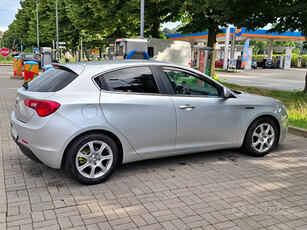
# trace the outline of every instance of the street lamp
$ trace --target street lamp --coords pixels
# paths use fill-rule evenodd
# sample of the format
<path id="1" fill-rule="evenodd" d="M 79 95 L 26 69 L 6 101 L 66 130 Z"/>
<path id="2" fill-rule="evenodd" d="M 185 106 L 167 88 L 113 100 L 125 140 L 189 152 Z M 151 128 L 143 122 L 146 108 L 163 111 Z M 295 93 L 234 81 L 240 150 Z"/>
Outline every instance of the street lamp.
<path id="1" fill-rule="evenodd" d="M 57 36 L 56 45 L 56 59 L 59 59 L 59 41 L 58 26 L 58 13 L 57 4 L 57 0 L 55 1 L 56 5 L 56 38 Z"/>
<path id="2" fill-rule="evenodd" d="M 141 13 L 140 11 L 141 15 L 141 19 L 140 32 L 140 38 L 142 38 L 143 40 L 144 36 L 144 0 L 141 0 Z"/>
<path id="3" fill-rule="evenodd" d="M 36 11 L 37 25 L 37 47 L 39 51 L 39 26 L 38 11 L 38 0 L 36 0 Z"/>

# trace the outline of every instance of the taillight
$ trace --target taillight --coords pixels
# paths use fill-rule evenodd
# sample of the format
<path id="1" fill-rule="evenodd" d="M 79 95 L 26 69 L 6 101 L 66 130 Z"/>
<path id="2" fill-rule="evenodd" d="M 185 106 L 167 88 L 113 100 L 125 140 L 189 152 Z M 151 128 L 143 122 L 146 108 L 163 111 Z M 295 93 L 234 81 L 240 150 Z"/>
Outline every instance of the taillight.
<path id="1" fill-rule="evenodd" d="M 30 100 L 26 99 L 28 100 L 24 100 L 24 104 L 28 107 L 29 107 L 35 110 L 39 116 L 44 117 L 49 115 L 55 112 L 60 106 L 60 104 L 56 102 L 52 101 L 42 100 Z"/>

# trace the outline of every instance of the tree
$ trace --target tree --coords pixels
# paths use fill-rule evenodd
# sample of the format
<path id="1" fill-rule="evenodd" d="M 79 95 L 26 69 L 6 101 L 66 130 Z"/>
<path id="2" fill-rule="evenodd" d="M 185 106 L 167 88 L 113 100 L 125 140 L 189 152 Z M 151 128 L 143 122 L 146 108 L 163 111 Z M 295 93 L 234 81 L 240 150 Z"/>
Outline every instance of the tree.
<path id="1" fill-rule="evenodd" d="M 280 1 L 274 0 L 274 6 L 275 6 L 270 13 L 270 15 L 274 15 L 275 19 L 277 22 L 271 30 L 272 31 L 280 32 L 284 32 L 288 30 L 292 31 L 297 30 L 301 31 L 303 35 L 307 36 L 307 5 L 305 0 L 284 0 Z M 305 82 L 304 91 L 307 92 L 307 71 L 305 77 Z M 306 40 L 305 43 L 306 45 Z"/>
<path id="2" fill-rule="evenodd" d="M 301 31 L 303 35 L 307 36 L 307 7 L 306 0 L 272 0 L 268 1 L 264 0 L 258 0 L 257 2 L 252 0 L 248 0 L 244 1 L 246 3 L 237 4 L 241 0 L 236 0 L 233 2 L 237 5 L 236 8 L 236 12 L 229 11 L 228 17 L 231 23 L 239 27 L 242 27 L 248 29 L 253 30 L 259 27 L 263 27 L 270 23 L 274 26 L 267 32 L 276 32 L 280 33 L 288 31 L 293 31 L 297 30 Z M 306 72 L 304 92 L 307 92 L 307 74 Z M 307 47 L 307 43 L 305 42 L 305 43 Z"/>
<path id="3" fill-rule="evenodd" d="M 116 39 L 114 38 L 133 37 L 138 37 L 140 32 L 140 1 L 132 0 L 123 1 L 119 0 L 89 0 L 85 2 L 82 0 L 65 0 L 68 7 L 68 17 L 76 27 L 87 32 L 98 34 L 105 38 Z M 179 19 L 179 9 L 181 5 L 180 1 L 162 0 L 149 0 L 145 2 L 145 25 L 144 31 L 146 37 L 154 37 L 158 38 L 163 36 L 160 29 L 161 23 Z"/>
<path id="4" fill-rule="evenodd" d="M 29 21 L 30 23 L 32 13 L 31 12 L 32 6 L 35 5 L 35 0 L 26 0 L 20 2 L 21 7 L 15 17 L 15 20 L 8 26 L 8 30 L 4 32 L 3 38 L 5 43 L 7 47 L 11 47 L 15 44 L 22 44 L 27 46 L 28 45 L 27 39 L 28 35 L 27 30 L 29 27 Z"/>
<path id="5" fill-rule="evenodd" d="M 181 13 L 184 24 L 179 30 L 180 32 L 185 33 L 195 33 L 200 31 L 204 31 L 208 30 L 208 35 L 207 46 L 215 48 L 217 34 L 221 32 L 220 27 L 223 26 L 227 26 L 228 23 L 232 23 L 231 21 L 232 17 L 236 14 L 236 4 L 245 4 L 245 1 L 241 0 L 187 0 L 183 2 L 182 6 L 179 10 Z M 211 76 L 215 75 L 214 74 L 214 62 L 211 63 Z M 239 13 L 237 16 L 241 20 L 245 20 Z"/>
<path id="6" fill-rule="evenodd" d="M 14 42 L 19 44 L 23 44 L 25 47 L 35 45 L 36 47 L 37 41 L 37 31 L 36 8 L 34 7 L 36 3 L 35 0 L 25 0 L 20 2 L 21 7 L 15 17 L 15 19 L 11 25 L 9 25 L 9 29 L 4 33 L 4 41 L 11 46 Z M 40 46 L 52 46 L 52 41 L 56 41 L 56 23 L 55 0 L 45 0 L 43 1 L 38 1 L 39 21 L 39 32 Z M 59 37 L 61 41 L 66 41 L 69 47 L 73 47 L 77 45 L 79 41 L 80 30 L 76 29 L 71 22 L 67 17 L 67 9 L 64 0 L 58 0 L 59 30 Z"/>
<path id="7" fill-rule="evenodd" d="M 212 48 L 216 40 L 216 36 L 219 31 L 219 27 L 230 24 L 247 29 L 252 30 L 266 26 L 268 23 L 272 23 L 273 27 L 269 32 L 281 32 L 298 30 L 302 32 L 303 35 L 307 36 L 307 7 L 306 0 L 273 0 L 269 1 L 265 0 L 260 0 L 256 1 L 252 0 L 187 0 L 184 1 L 180 10 L 186 23 L 187 24 L 180 29 L 182 33 L 190 33 L 202 31 L 208 29 L 208 40 L 207 45 Z M 305 90 L 307 93 L 307 72 L 304 92 Z"/>
<path id="8" fill-rule="evenodd" d="M 82 34 L 83 40 L 87 40 L 84 44 L 105 44 L 105 39 L 113 39 L 123 37 L 135 37 L 139 36 L 140 28 L 140 0 L 129 0 L 125 1 L 115 0 L 58 0 L 59 30 L 60 41 L 65 41 L 70 47 L 77 46 Z M 179 19 L 179 12 L 178 10 L 181 6 L 181 1 L 163 0 L 145 0 L 145 37 L 156 37 L 164 38 L 163 34 L 160 29 L 161 23 L 171 21 L 175 21 Z M 16 15 L 16 19 L 11 25 L 5 36 L 12 43 L 17 40 L 25 46 L 29 46 L 36 45 L 37 40 L 36 23 L 36 15 L 35 0 L 23 0 L 21 3 L 21 8 Z M 50 46 L 52 41 L 56 40 L 55 17 L 55 0 L 38 0 L 39 22 L 39 37 L 41 46 Z M 94 42 L 94 38 L 99 39 Z"/>
<path id="9" fill-rule="evenodd" d="M 219 26 L 223 26 L 226 25 L 226 22 L 221 20 L 217 16 L 222 14 L 223 11 L 229 9 L 222 6 L 223 1 L 217 0 L 218 1 L 212 0 L 187 0 L 186 2 L 185 0 L 180 10 L 182 14 L 182 18 L 181 20 L 185 22 L 185 25 L 180 28 L 179 27 L 179 31 L 183 33 L 195 33 L 201 31 L 208 30 L 208 38 L 207 47 L 213 47 L 216 42 L 216 36 L 220 30 L 219 31 Z"/>

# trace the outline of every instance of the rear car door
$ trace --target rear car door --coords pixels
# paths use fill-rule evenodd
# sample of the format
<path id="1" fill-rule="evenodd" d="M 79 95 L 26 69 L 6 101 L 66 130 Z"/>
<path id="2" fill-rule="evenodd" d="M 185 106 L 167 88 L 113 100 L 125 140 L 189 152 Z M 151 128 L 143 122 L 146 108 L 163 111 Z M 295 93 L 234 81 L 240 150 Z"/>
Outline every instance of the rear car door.
<path id="1" fill-rule="evenodd" d="M 176 131 L 176 117 L 172 101 L 169 96 L 165 93 L 165 88 L 162 82 L 154 76 L 155 69 L 147 66 L 137 66 L 116 70 L 106 73 L 99 77 L 102 88 L 100 99 L 101 108 L 108 123 L 122 133 L 128 140 L 138 154 L 145 156 L 161 155 L 174 152 L 174 148 Z"/>

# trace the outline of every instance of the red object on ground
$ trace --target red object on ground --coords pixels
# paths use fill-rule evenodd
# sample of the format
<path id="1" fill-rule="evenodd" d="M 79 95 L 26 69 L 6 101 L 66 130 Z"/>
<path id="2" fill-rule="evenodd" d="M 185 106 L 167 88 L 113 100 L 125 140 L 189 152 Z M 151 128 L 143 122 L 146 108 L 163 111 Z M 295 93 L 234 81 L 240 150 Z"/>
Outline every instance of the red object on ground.
<path id="1" fill-rule="evenodd" d="M 0 54 L 5 57 L 9 55 L 10 51 L 6 48 L 2 48 L 0 51 Z"/>
<path id="2" fill-rule="evenodd" d="M 215 61 L 215 68 L 223 68 L 224 60 L 225 59 L 219 59 Z M 227 62 L 227 67 L 229 67 L 229 58 Z"/>
<path id="3" fill-rule="evenodd" d="M 223 63 L 224 59 L 219 59 L 215 61 L 215 68 L 222 68 L 223 67 Z"/>

